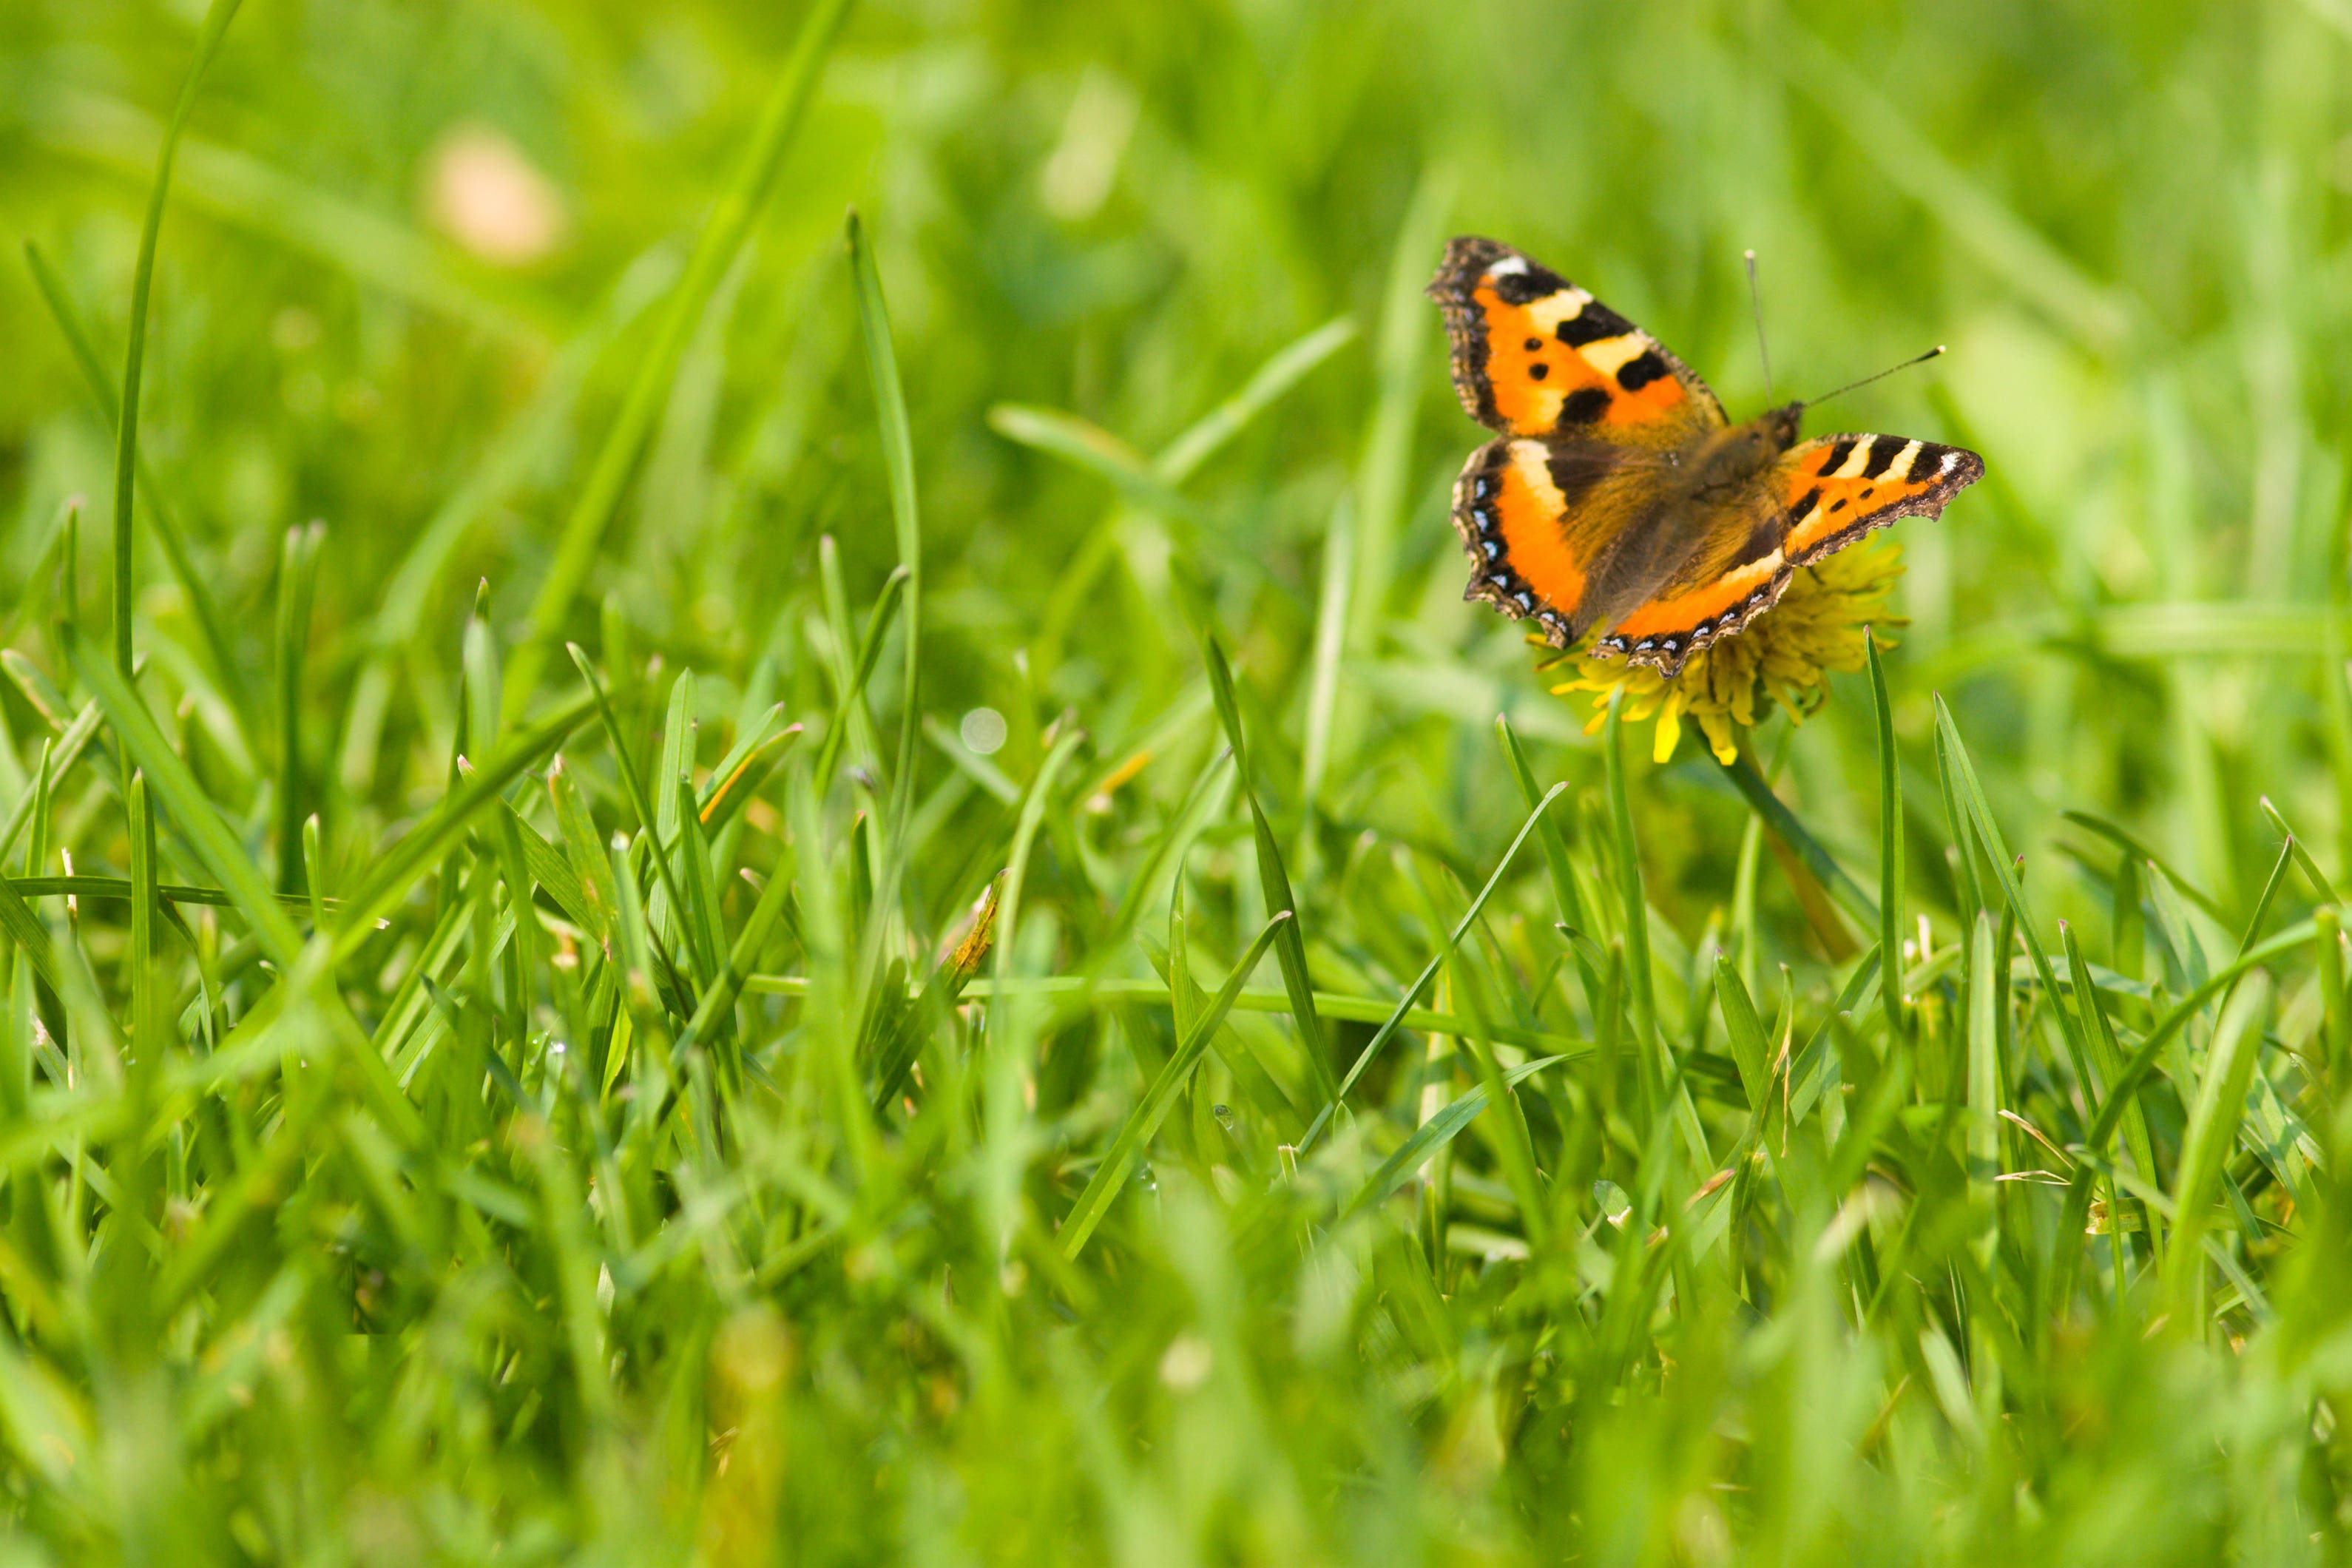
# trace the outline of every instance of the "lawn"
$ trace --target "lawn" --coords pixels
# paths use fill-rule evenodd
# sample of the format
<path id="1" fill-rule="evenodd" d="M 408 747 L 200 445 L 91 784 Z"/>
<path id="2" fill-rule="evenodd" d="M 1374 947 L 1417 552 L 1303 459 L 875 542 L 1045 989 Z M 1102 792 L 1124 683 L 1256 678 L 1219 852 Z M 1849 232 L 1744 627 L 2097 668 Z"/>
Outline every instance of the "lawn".
<path id="1" fill-rule="evenodd" d="M 2352 9 L 2345 0 L 1496 3 L 598 0 L 14 0 L 1 11 L 0 583 L 0 1563 L 2346 1563 L 2352 1550 L 2352 1034 L 2337 887 L 2352 877 Z M 1709 733 L 1472 602 L 1449 498 L 1480 431 L 1454 399 L 1430 275 L 1457 233 L 1518 245 L 1642 323 L 1749 417 L 1773 395 L 1811 396 L 1942 343 L 1945 357 L 1844 395 L 1808 430 L 1886 430 L 1981 452 L 1984 481 L 1856 549 L 1826 659 Z"/>

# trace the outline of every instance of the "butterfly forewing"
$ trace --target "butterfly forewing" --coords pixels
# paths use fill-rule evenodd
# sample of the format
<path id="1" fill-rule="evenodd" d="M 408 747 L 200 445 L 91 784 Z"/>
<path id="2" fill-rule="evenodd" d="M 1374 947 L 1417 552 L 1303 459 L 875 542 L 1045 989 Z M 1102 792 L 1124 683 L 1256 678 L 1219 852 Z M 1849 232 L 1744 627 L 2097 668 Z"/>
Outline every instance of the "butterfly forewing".
<path id="1" fill-rule="evenodd" d="M 1564 434 L 1640 447 L 1670 447 L 1726 422 L 1719 403 L 1703 381 L 1648 334 L 1575 285 L 1507 246 L 1478 237 L 1454 239 L 1428 291 L 1442 306 L 1448 328 L 1454 384 L 1465 409 L 1478 421 L 1506 435 L 1536 437 Z"/>
<path id="2" fill-rule="evenodd" d="M 1783 459 L 1777 471 L 1788 518 L 1787 554 L 1793 564 L 1802 565 L 1820 559 L 1906 515 L 1937 515 L 1953 496 L 1984 474 L 1982 458 L 1963 448 L 1888 435 L 1846 434 L 1818 437 L 1797 446 Z"/>

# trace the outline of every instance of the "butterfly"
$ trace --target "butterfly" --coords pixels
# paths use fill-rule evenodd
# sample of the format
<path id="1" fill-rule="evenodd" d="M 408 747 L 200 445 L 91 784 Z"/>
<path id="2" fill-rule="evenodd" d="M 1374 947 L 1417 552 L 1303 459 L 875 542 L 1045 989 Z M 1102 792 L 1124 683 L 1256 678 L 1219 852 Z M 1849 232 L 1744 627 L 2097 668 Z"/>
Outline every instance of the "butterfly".
<path id="1" fill-rule="evenodd" d="M 1449 332 L 1453 384 L 1468 414 L 1499 436 L 1472 455 L 1454 488 L 1452 519 L 1474 565 L 1465 598 L 1485 600 L 1512 618 L 1534 618 L 1551 647 L 1568 648 L 1600 630 L 1589 652 L 1676 675 L 1694 652 L 1738 632 L 1777 602 L 1796 572 L 1906 515 L 1934 515 L 1984 471 L 1980 457 L 1959 447 L 1888 435 L 1839 434 L 1799 441 L 1803 403 L 1790 403 L 1733 426 L 1713 391 L 1663 345 L 1592 296 L 1517 250 L 1486 237 L 1454 238 L 1427 292 L 1440 303 Z"/>

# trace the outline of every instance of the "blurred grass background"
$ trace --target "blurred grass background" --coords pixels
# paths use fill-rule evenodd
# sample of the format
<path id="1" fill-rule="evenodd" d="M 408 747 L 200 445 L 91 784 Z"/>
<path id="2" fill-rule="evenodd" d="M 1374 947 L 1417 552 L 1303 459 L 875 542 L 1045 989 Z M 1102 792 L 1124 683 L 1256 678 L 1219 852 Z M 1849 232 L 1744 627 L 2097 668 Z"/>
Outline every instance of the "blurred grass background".
<path id="1" fill-rule="evenodd" d="M 1205 502 L 1263 574 L 1221 563 L 1272 687 L 1307 650 L 1324 537 L 1344 496 L 1360 536 L 1349 663 L 1368 725 L 1508 708 L 1558 734 L 1507 628 L 1455 603 L 1440 497 L 1470 434 L 1446 395 L 1433 311 L 1388 305 L 1453 228 L 1500 233 L 1593 286 L 1698 365 L 1737 409 L 1761 404 L 1738 253 L 1756 247 L 1781 381 L 1804 395 L 1945 341 L 1946 365 L 1859 394 L 1838 419 L 1977 441 L 1997 458 L 1989 491 L 1951 520 L 1906 527 L 1906 731 L 1924 722 L 1910 690 L 1937 685 L 2002 736 L 1996 762 L 2042 808 L 2095 801 L 2141 819 L 2220 893 L 2236 887 L 2262 826 L 2227 804 L 2255 780 L 2326 818 L 2313 682 L 2344 506 L 2340 441 L 2347 271 L 2342 17 L 2291 1 L 2237 11 L 1965 5 L 1790 12 L 1753 5 L 1320 13 L 1292 7 L 866 10 L 856 20 L 745 258 L 698 326 L 642 477 L 607 538 L 584 604 L 611 593 L 648 637 L 740 665 L 764 648 L 823 530 L 838 534 L 853 584 L 887 570 L 870 422 L 844 383 L 860 374 L 835 237 L 847 202 L 869 207 L 911 368 L 907 380 L 933 529 L 940 708 L 1041 711 L 1113 692 L 1147 703 L 1193 655 L 1142 550 L 1122 545 L 1057 600 L 1053 589 L 1104 531 L 1104 492 L 989 432 L 992 403 L 1050 404 L 1154 451 L 1285 342 L 1342 313 L 1367 333 L 1201 476 Z M 402 565 L 402 636 L 459 614 L 487 577 L 494 622 L 524 616 L 583 448 L 610 420 L 650 298 L 718 188 L 789 39 L 792 19 L 744 7 L 258 7 L 242 18 L 196 110 L 158 288 L 149 451 L 190 504 L 189 529 L 233 612 L 265 595 L 285 526 L 327 521 L 316 661 L 348 668 Z M 154 134 L 194 37 L 185 8 L 23 5 L 8 17 L 5 221 L 47 250 L 115 360 Z M 100 494 L 108 441 L 22 268 L 1 279 L 17 370 L 0 393 L 7 439 L 10 576 L 29 578 L 73 493 Z M 550 232 L 526 266 L 470 253 L 433 215 L 476 132 L 544 180 Z M 421 698 L 389 703 L 382 739 L 345 755 L 361 802 L 394 790 Z M 1465 782 L 1387 802 L 1441 836 L 1504 795 Z"/>
<path id="2" fill-rule="evenodd" d="M 2352 721 L 2346 717 L 2347 409 L 2352 407 L 2352 12 L 2340 0 L 1644 5 L 861 4 L 851 12 L 739 250 L 698 251 L 800 36 L 807 7 L 247 1 L 194 100 L 162 229 L 140 426 L 136 638 L 149 707 L 256 875 L 290 895 L 387 889 L 389 925 L 338 952 L 345 1002 L 425 1109 L 421 1131 L 340 1080 L 309 1098 L 239 913 L 155 938 L 190 999 L 180 1100 L 126 1090 L 97 1019 L 131 1018 L 129 905 L 27 889 L 60 952 L 87 952 L 44 996 L 19 955 L 12 1000 L 5 1497 L 26 1560 L 1689 1560 L 1982 1554 L 2209 1562 L 2341 1552 L 2327 1388 L 2350 1376 L 2328 1291 L 2283 1321 L 2261 1289 L 2326 1209 L 2326 1023 L 2341 1009 L 2319 942 L 2233 1014 L 2206 992 L 2151 1093 L 2149 1184 L 2182 1194 L 2207 1083 L 2258 1048 L 2220 1305 L 2093 1242 L 2081 1302 L 2060 1236 L 2063 1160 L 1950 1121 L 1822 1136 L 1822 1167 L 1633 1296 L 1606 1269 L 1624 1201 L 1662 1215 L 1758 1152 L 1730 1005 L 1710 1013 L 1727 952 L 1769 1021 L 1788 964 L 1797 1047 L 1881 933 L 1810 892 L 1700 746 L 1655 770 L 1630 745 L 1637 867 L 1620 849 L 1585 713 L 1547 694 L 1515 627 L 1461 600 L 1446 496 L 1475 433 L 1447 388 L 1435 309 L 1419 296 L 1445 237 L 1483 231 L 1594 288 L 1706 375 L 1737 416 L 1763 398 L 1738 255 L 1758 253 L 1778 392 L 1810 395 L 1941 341 L 1948 357 L 1854 395 L 1817 427 L 1890 430 L 1973 446 L 1991 472 L 1941 520 L 1909 521 L 1887 668 L 1910 848 L 1882 883 L 1883 787 L 1868 684 L 1843 677 L 1814 721 L 1759 733 L 1782 798 L 1868 889 L 1906 887 L 1921 1034 L 1890 1015 L 1834 1037 L 1849 1090 L 1925 1051 L 1901 1093 L 1931 1113 L 1997 1034 L 2002 1108 L 2078 1142 L 2113 1080 L 2080 1081 L 2061 1008 L 1999 921 L 1994 833 L 2024 856 L 2029 942 L 2063 917 L 2114 980 L 2125 1056 L 2225 956 L 2334 898 L 2352 866 Z M 104 641 L 115 430 L 61 329 L 72 313 L 117 391 L 163 121 L 197 50 L 195 5 L 16 0 L 0 11 L 0 227 L 38 257 L 0 268 L 0 704 L 10 875 L 137 877 L 120 710 L 53 779 L 73 711 L 104 694 L 67 654 Z M 1307 967 L 1356 1009 L 1297 1030 L 1272 957 L 1168 1124 L 1150 1190 L 1056 1267 L 1054 1231 L 1209 992 L 1279 907 L 1236 778 L 1259 795 L 1294 884 Z M 947 1128 L 862 1136 L 819 1062 L 871 1068 L 879 997 L 930 974 L 1008 866 L 1024 868 L 980 1016 L 917 1011 L 923 1087 Z M 599 1047 L 601 1083 L 562 1063 L 593 1028 L 676 1043 L 713 971 L 665 993 L 619 931 L 724 959 L 771 877 L 796 878 L 736 1031 L 740 1082 Z M 1423 997 L 1452 1029 L 1405 1029 L 1367 1079 L 1363 1121 L 1286 1180 L 1318 1087 L 1346 1070 L 1528 818 L 1497 714 L 1525 740 L 1562 857 L 1514 860 L 1484 922 Z M 587 852 L 546 788 L 506 794 L 575 883 L 485 815 L 414 889 L 381 879 L 468 764 L 569 703 Z M 1336 1225 L 1343 1199 L 1434 1106 L 1575 1041 L 1523 1113 L 1480 1119 L 1423 1184 Z M 865 215 L 911 431 L 919 581 L 841 222 Z M 799 721 L 789 759 L 690 847 L 668 780 Z M 632 746 L 667 839 L 713 870 L 710 930 L 687 930 L 610 737 Z M 1940 693 L 1992 806 L 1957 826 L 1933 732 Z M 1619 1020 L 1589 979 L 1647 942 L 1664 991 Z M 1874 1301 L 1824 1227 L 1859 1225 L 1918 1300 Z M 1686 1119 L 1664 1081 L 1591 1045 L 1621 1024 L 1702 1086 Z M 168 801 L 160 880 L 220 885 Z M 608 728 L 578 706 L 570 638 L 612 687 Z M 1231 652 L 1238 702 L 1220 721 L 1198 625 Z M 1551 1324 L 1584 1314 L 1600 1346 L 1571 1375 Z M 269 1073 L 198 1065 L 243 1028 Z M 919 625 L 918 712 L 905 710 L 905 629 Z M 2280 879 L 2282 822 L 2316 858 Z"/>

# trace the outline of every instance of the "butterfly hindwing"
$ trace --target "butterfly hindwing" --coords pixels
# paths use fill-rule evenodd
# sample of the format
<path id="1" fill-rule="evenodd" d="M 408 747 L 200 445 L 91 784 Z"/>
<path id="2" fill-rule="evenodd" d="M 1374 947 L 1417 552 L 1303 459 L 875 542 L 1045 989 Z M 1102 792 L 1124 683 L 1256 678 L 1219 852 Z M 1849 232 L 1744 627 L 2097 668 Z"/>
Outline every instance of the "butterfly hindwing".
<path id="1" fill-rule="evenodd" d="M 1982 477 L 1985 466 L 1978 455 L 1963 448 L 1887 435 L 1845 434 L 1820 437 L 1798 445 L 1782 458 L 1776 471 L 1788 520 L 1784 552 L 1792 565 L 1807 565 L 1906 515 L 1937 515 L 1958 491 Z"/>
<path id="2" fill-rule="evenodd" d="M 1654 456 L 1594 441 L 1554 441 L 1504 437 L 1474 452 L 1456 483 L 1452 518 L 1474 566 L 1465 598 L 1485 600 L 1510 617 L 1537 619 L 1551 646 L 1565 647 L 1594 625 L 1594 598 L 1608 592 L 1608 568 L 1616 547 L 1643 517 L 1643 504 L 1654 491 Z"/>
<path id="3" fill-rule="evenodd" d="M 1646 333 L 1593 297 L 1513 248 L 1489 239 L 1465 236 L 1452 241 L 1428 291 L 1443 307 L 1451 342 L 1453 377 L 1457 393 L 1472 417 L 1505 435 L 1529 437 L 1565 436 L 1638 447 L 1668 447 L 1727 423 L 1719 402 L 1698 376 Z"/>
<path id="4" fill-rule="evenodd" d="M 1784 552 L 1785 529 L 1778 502 L 1759 495 L 1726 500 L 1690 515 L 1700 541 L 1685 563 L 1647 599 L 1625 611 L 1592 648 L 1598 657 L 1624 657 L 1633 664 L 1652 666 L 1671 678 L 1696 651 L 1738 632 L 1777 602 L 1795 574 Z"/>

